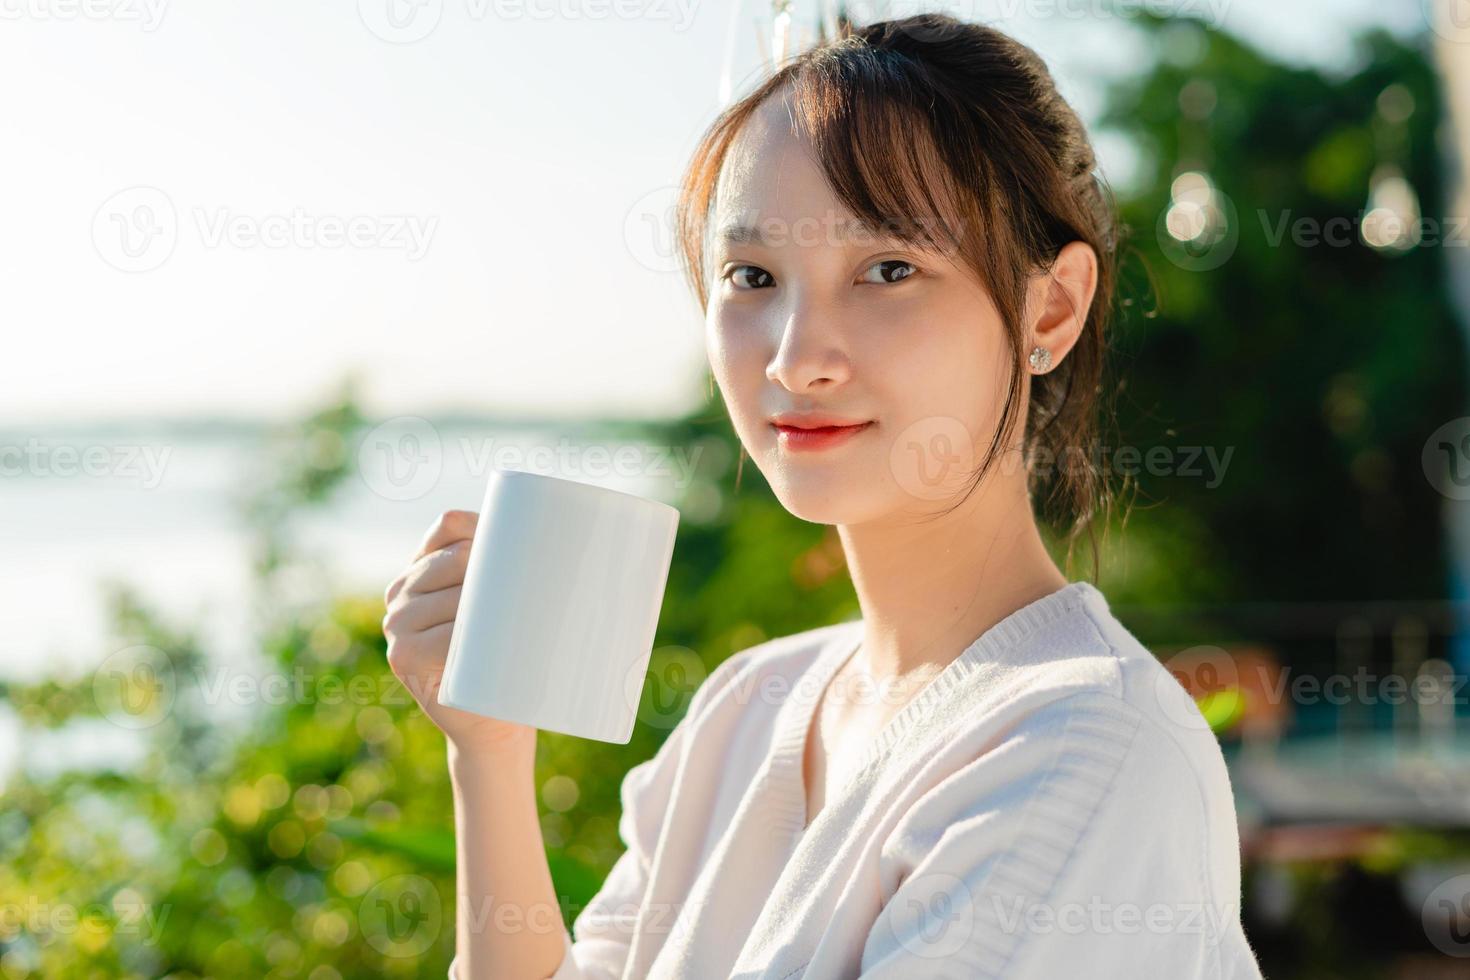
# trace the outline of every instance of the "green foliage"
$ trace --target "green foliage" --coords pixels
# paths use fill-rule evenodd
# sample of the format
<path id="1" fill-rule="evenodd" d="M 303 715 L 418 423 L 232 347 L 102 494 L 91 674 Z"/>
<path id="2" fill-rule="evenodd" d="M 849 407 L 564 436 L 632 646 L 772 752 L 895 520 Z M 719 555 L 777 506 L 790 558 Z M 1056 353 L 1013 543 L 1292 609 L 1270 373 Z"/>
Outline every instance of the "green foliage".
<path id="1" fill-rule="evenodd" d="M 1359 39 L 1357 67 L 1340 75 L 1276 64 L 1236 39 L 1187 20 L 1141 16 L 1137 22 L 1165 56 L 1156 69 L 1131 76 L 1108 95 L 1104 124 L 1142 150 L 1147 165 L 1139 187 L 1119 203 L 1130 237 L 1123 284 L 1124 316 L 1114 339 L 1123 387 L 1118 422 L 1125 443 L 1142 448 L 1200 446 L 1235 450 L 1219 485 L 1177 472 L 1138 472 L 1140 506 L 1129 529 L 1131 557 L 1153 573 L 1139 580 L 1120 554 L 1110 555 L 1119 600 L 1195 601 L 1417 598 L 1442 594 L 1446 578 L 1440 496 L 1422 475 L 1421 451 L 1428 434 L 1463 411 L 1465 348 L 1449 302 L 1445 244 L 1414 248 L 1398 256 L 1374 251 L 1357 238 L 1374 162 L 1397 163 L 1417 192 L 1422 213 L 1452 235 L 1440 169 L 1441 93 L 1423 40 L 1408 46 L 1377 30 Z M 1237 208 L 1239 237 L 1232 255 L 1215 269 L 1182 268 L 1160 246 L 1159 220 L 1169 206 L 1171 181 L 1183 169 L 1205 169 Z M 1408 92 L 1414 108 L 1395 139 L 1374 118 L 1374 105 L 1391 83 Z M 1306 218 L 1316 229 L 1341 218 L 1353 219 L 1341 246 L 1292 236 L 1292 224 Z M 1214 106 L 1201 120 L 1186 116 L 1187 93 Z M 1140 546 L 1162 551 L 1158 560 L 1136 554 Z"/>

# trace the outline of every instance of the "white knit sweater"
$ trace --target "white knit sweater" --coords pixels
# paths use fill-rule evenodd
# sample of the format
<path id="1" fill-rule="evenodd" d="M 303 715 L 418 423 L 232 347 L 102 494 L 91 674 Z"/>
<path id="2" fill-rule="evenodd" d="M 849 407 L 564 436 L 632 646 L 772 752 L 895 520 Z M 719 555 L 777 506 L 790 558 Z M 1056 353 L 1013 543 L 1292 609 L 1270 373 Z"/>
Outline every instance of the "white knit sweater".
<path id="1" fill-rule="evenodd" d="M 577 915 L 565 958 L 551 980 L 933 978 L 1150 978 L 1232 980 L 1262 976 L 1241 927 L 1239 841 L 1230 782 L 1217 740 L 1182 687 L 1111 613 L 1103 595 L 1088 582 L 1075 582 L 1016 611 L 986 631 L 876 733 L 856 773 L 807 826 L 803 763 L 805 738 L 817 699 L 863 636 L 859 619 L 767 641 L 725 660 L 699 687 L 687 713 L 654 756 L 630 770 L 622 783 L 620 833 L 626 848 L 592 902 Z"/>

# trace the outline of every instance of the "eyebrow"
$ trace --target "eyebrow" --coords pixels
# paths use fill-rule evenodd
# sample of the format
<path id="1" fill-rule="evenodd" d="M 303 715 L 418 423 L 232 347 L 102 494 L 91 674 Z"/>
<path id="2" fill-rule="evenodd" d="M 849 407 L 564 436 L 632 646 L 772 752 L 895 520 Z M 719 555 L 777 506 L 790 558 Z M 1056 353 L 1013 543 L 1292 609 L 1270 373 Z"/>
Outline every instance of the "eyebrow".
<path id="1" fill-rule="evenodd" d="M 716 237 L 717 243 L 732 245 L 754 244 L 763 246 L 767 244 L 767 236 L 760 227 L 736 223 L 722 226 Z M 836 223 L 831 229 L 838 235 L 862 235 L 872 240 L 901 241 L 900 237 L 890 232 L 877 231 L 860 219 L 851 219 Z M 788 229 L 782 237 L 789 239 L 793 237 L 794 229 Z M 804 227 L 799 233 L 804 237 L 808 236 L 812 233 Z"/>

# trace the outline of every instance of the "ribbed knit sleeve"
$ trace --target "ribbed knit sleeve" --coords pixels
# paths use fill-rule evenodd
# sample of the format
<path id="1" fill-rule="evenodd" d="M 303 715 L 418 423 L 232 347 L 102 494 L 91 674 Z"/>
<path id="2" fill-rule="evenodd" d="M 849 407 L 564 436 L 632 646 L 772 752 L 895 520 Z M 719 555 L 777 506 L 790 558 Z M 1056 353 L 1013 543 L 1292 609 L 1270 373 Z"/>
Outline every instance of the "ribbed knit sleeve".
<path id="1" fill-rule="evenodd" d="M 1064 697 L 1025 717 L 1002 741 L 944 779 L 916 801 L 890 833 L 880 874 L 885 901 L 864 945 L 862 977 L 950 977 L 1049 980 L 1059 977 L 1166 977 L 1182 980 L 1236 975 L 1226 960 L 1243 963 L 1239 976 L 1258 976 L 1239 925 L 1239 901 L 1210 863 L 1224 859 L 1209 837 L 1221 814 L 1207 810 L 1197 774 L 1178 740 L 1214 736 L 1161 723 L 1108 693 L 1088 692 Z"/>

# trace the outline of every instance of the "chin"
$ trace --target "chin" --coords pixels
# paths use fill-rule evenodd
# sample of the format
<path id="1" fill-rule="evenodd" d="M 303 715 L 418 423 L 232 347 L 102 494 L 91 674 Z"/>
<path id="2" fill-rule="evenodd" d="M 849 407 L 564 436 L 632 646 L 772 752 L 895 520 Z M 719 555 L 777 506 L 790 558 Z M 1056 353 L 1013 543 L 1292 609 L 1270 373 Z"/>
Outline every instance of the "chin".
<path id="1" fill-rule="evenodd" d="M 797 518 L 812 523 L 828 525 L 860 524 L 880 516 L 889 509 L 883 494 L 883 483 L 850 467 L 831 467 L 813 466 L 802 472 L 802 464 L 794 466 L 783 463 L 767 477 L 772 490 L 785 509 Z"/>

